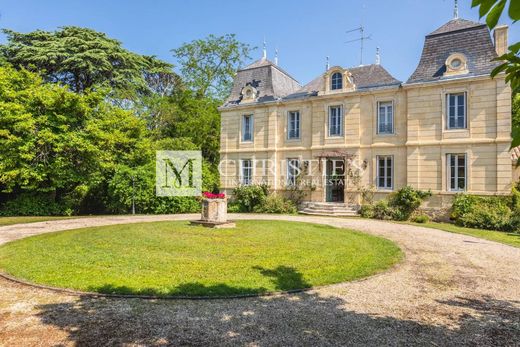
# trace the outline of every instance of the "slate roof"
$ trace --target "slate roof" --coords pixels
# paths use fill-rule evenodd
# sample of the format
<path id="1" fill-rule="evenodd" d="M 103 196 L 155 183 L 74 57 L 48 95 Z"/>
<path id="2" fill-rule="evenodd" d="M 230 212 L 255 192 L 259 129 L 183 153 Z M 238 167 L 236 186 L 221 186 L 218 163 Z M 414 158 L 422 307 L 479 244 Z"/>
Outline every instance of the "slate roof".
<path id="1" fill-rule="evenodd" d="M 406 83 L 426 82 L 472 76 L 476 76 L 488 74 L 500 63 L 490 61 L 497 56 L 489 31 L 486 25 L 462 19 L 453 19 L 425 37 L 425 41 L 420 61 L 415 71 Z M 466 55 L 469 73 L 464 75 L 442 76 L 446 70 L 445 63 L 446 59 L 453 53 L 461 53 Z"/>
<path id="2" fill-rule="evenodd" d="M 295 92 L 302 87 L 295 79 L 282 69 L 267 59 L 261 59 L 238 71 L 235 77 L 231 93 L 224 105 L 224 107 L 238 104 L 241 99 L 241 91 L 245 86 L 250 85 L 254 87 L 258 92 L 258 97 L 257 102 L 263 102 L 277 100 Z"/>
<path id="3" fill-rule="evenodd" d="M 361 90 L 395 85 L 399 85 L 401 82 L 393 77 L 385 68 L 378 64 L 371 64 L 373 65 L 368 65 L 349 68 L 346 69 L 352 74 L 352 78 L 357 90 Z M 324 80 L 323 75 L 320 75 L 302 88 L 298 93 L 305 92 L 310 93 L 324 91 Z"/>

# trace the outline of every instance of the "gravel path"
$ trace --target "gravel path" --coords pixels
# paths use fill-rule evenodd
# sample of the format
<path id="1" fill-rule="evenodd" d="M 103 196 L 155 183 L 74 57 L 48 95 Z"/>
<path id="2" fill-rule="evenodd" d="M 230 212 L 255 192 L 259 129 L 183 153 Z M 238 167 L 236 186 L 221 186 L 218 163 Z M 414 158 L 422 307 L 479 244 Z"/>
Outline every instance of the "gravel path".
<path id="1" fill-rule="evenodd" d="M 300 294 L 248 299 L 201 301 L 177 301 L 76 297 L 19 285 L 0 279 L 0 346 L 61 345 L 249 345 L 253 346 L 292 345 L 296 346 L 339 345 L 423 345 L 520 346 L 520 249 L 472 237 L 419 227 L 369 220 L 302 216 L 232 215 L 232 219 L 271 219 L 313 222 L 354 229 L 391 239 L 401 247 L 406 256 L 402 264 L 388 272 L 357 282 L 339 284 Z M 150 221 L 192 219 L 199 216 L 139 216 L 97 217 L 73 220 L 64 220 L 0 227 L 0 244 L 34 234 L 92 226 Z"/>

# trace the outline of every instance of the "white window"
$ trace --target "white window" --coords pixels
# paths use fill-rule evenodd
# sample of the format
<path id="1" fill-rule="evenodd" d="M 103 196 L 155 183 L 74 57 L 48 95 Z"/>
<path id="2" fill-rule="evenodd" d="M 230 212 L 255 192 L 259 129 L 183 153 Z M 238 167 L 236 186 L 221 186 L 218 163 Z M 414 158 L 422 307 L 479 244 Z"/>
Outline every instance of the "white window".
<path id="1" fill-rule="evenodd" d="M 377 134 L 394 134 L 393 120 L 394 116 L 393 111 L 393 102 L 378 102 L 377 128 Z"/>
<path id="2" fill-rule="evenodd" d="M 252 184 L 253 170 L 252 160 L 248 159 L 246 159 L 241 161 L 241 184 L 246 185 L 250 185 Z"/>
<path id="3" fill-rule="evenodd" d="M 333 106 L 329 107 L 329 136 L 342 136 L 343 132 L 343 118 L 342 107 L 340 106 Z"/>
<path id="4" fill-rule="evenodd" d="M 467 165 L 466 154 L 447 154 L 448 181 L 449 191 L 462 191 L 466 190 L 467 170 L 466 172 Z"/>
<path id="5" fill-rule="evenodd" d="M 242 120 L 242 141 L 244 142 L 253 141 L 253 115 L 243 115 Z"/>
<path id="6" fill-rule="evenodd" d="M 377 166 L 377 189 L 392 190 L 393 188 L 393 156 L 376 156 Z"/>
<path id="7" fill-rule="evenodd" d="M 466 93 L 452 93 L 446 95 L 446 102 L 447 108 L 446 112 L 447 116 L 447 129 L 464 129 L 467 127 L 466 116 Z"/>
<path id="8" fill-rule="evenodd" d="M 331 90 L 338 90 L 343 88 L 342 85 L 342 74 L 338 72 L 334 73 L 333 73 L 331 77 Z"/>
<path id="9" fill-rule="evenodd" d="M 295 186 L 296 184 L 297 178 L 300 174 L 301 173 L 300 162 L 298 159 L 288 159 L 287 162 L 287 185 L 290 186 Z"/>
<path id="10" fill-rule="evenodd" d="M 300 137 L 300 115 L 299 111 L 290 111 L 288 114 L 288 139 L 299 139 Z"/>

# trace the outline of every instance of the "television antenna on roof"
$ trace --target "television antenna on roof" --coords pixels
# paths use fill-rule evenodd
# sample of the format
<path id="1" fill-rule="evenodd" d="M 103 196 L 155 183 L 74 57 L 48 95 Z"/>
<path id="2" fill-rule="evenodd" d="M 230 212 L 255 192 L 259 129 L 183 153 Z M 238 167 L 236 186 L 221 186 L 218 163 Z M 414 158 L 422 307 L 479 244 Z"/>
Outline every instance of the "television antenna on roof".
<path id="1" fill-rule="evenodd" d="M 359 41 L 360 43 L 360 66 L 364 65 L 363 64 L 363 57 L 364 41 L 367 40 L 371 40 L 371 34 L 367 36 L 365 36 L 365 29 L 363 25 L 359 27 L 351 30 L 346 31 L 347 34 L 354 32 L 358 32 L 360 33 L 360 37 L 359 38 L 347 41 L 344 43 L 351 43 Z"/>

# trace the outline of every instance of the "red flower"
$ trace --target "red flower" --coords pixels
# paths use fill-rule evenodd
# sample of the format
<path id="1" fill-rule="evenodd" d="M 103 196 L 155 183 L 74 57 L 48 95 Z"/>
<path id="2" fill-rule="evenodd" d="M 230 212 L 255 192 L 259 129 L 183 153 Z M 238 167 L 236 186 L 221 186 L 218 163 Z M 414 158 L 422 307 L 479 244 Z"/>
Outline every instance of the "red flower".
<path id="1" fill-rule="evenodd" d="M 223 193 L 215 194 L 208 192 L 202 192 L 203 196 L 208 199 L 223 199 L 225 198 L 225 194 Z"/>

